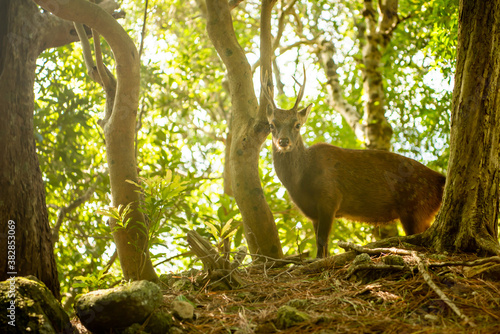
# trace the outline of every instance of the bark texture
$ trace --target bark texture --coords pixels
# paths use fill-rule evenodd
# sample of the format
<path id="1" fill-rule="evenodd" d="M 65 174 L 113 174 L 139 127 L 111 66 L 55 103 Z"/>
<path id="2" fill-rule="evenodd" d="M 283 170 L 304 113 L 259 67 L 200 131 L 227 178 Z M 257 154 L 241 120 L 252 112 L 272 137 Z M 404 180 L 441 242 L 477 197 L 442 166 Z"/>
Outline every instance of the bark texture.
<path id="1" fill-rule="evenodd" d="M 380 18 L 373 6 L 372 0 L 364 0 L 364 7 L 363 16 L 365 17 L 366 31 L 366 43 L 363 48 L 362 53 L 364 67 L 363 76 L 363 83 L 365 95 L 366 139 L 366 146 L 370 149 L 377 149 L 390 150 L 390 141 L 393 131 L 385 116 L 384 95 L 384 91 L 381 71 L 379 67 L 383 49 L 386 47 L 390 38 L 391 27 L 397 23 L 397 16 L 398 0 L 383 0 L 379 1 Z"/>
<path id="2" fill-rule="evenodd" d="M 500 254 L 500 247 L 498 243 L 498 227 L 500 171 L 500 52 L 500 0 L 487 1 L 461 0 L 460 7 L 457 64 L 453 94 L 450 153 L 447 181 L 441 210 L 434 224 L 425 235 L 438 251 L 466 252 L 476 252 L 494 254 Z"/>
<path id="3" fill-rule="evenodd" d="M 36 5 L 29 0 L 2 1 L 0 13 L 1 26 L 0 31 L 0 120 L 0 215 L 0 281 L 9 278 L 8 272 L 17 272 L 16 276 L 34 275 L 44 282 L 57 298 L 61 297 L 45 200 L 45 191 L 35 147 L 33 116 L 34 106 L 34 98 L 33 89 L 37 59 L 44 32 L 42 28 L 44 21 Z M 15 268 L 7 267 L 7 236 L 9 219 L 15 222 Z"/>
<path id="4" fill-rule="evenodd" d="M 233 27 L 228 0 L 207 0 L 207 30 L 210 38 L 227 69 L 232 107 L 232 133 L 230 153 L 230 172 L 232 183 L 232 189 L 234 196 L 242 215 L 246 239 L 251 253 L 264 255 L 275 258 L 282 258 L 282 251 L 277 230 L 272 214 L 265 199 L 258 171 L 259 153 L 262 145 L 269 133 L 269 126 L 265 113 L 259 112 L 259 105 L 254 91 L 251 68 L 242 49 L 237 40 Z M 263 0 L 262 20 L 270 20 L 270 12 L 275 1 Z"/>
<path id="5" fill-rule="evenodd" d="M 334 60 L 335 48 L 333 42 L 327 40 L 323 40 L 320 46 L 318 56 L 320 63 L 324 70 L 326 75 L 327 81 L 328 101 L 330 106 L 339 112 L 353 130 L 357 138 L 361 142 L 365 142 L 365 135 L 366 127 L 362 122 L 362 115 L 357 111 L 356 107 L 350 104 L 343 96 L 343 90 L 340 84 L 339 77 L 337 71 L 338 67 Z"/>
<path id="6" fill-rule="evenodd" d="M 137 210 L 139 199 L 139 194 L 135 185 L 126 182 L 127 179 L 138 183 L 137 168 L 134 146 L 136 117 L 138 107 L 140 76 L 140 64 L 136 47 L 131 39 L 118 22 L 108 13 L 99 6 L 84 0 L 73 0 L 61 2 L 56 0 L 34 0 L 43 8 L 63 19 L 85 24 L 100 33 L 108 42 L 113 52 L 116 62 L 117 83 L 115 96 L 107 96 L 107 100 L 113 99 L 113 105 L 107 107 L 106 114 L 103 125 L 106 142 L 106 152 L 110 175 L 112 205 L 117 208 L 120 204 L 124 207 L 131 203 L 133 209 L 128 217 L 130 221 L 126 229 L 116 229 L 115 222 L 111 220 L 111 224 L 120 262 L 125 279 L 132 280 L 144 279 L 155 281 L 157 277 L 150 259 L 147 238 L 147 231 L 143 214 Z"/>

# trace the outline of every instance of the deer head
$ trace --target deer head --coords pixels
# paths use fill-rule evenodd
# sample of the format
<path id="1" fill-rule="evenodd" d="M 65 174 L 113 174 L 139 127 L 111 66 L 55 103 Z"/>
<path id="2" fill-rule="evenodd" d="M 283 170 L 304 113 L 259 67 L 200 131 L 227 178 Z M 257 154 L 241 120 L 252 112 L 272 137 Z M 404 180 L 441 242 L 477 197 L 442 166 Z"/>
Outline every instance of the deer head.
<path id="1" fill-rule="evenodd" d="M 273 95 L 273 86 L 268 84 L 262 84 L 263 92 L 269 102 L 266 113 L 270 126 L 274 146 L 278 151 L 283 153 L 292 151 L 302 139 L 300 133 L 301 126 L 305 123 L 310 111 L 312 107 L 312 103 L 303 109 L 298 109 L 300 103 L 303 96 L 306 79 L 305 66 L 304 69 L 304 80 L 302 85 L 294 78 L 295 82 L 300 86 L 300 89 L 294 106 L 290 109 L 286 110 L 277 108 L 272 97 Z M 271 83 L 267 79 L 266 82 Z"/>

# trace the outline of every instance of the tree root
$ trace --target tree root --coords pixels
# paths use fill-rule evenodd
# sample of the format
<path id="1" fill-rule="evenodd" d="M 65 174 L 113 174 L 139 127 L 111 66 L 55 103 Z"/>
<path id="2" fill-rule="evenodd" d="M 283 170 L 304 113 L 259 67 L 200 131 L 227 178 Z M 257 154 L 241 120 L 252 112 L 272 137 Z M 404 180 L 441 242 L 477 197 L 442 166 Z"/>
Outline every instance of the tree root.
<path id="1" fill-rule="evenodd" d="M 418 270 L 427 284 L 453 311 L 459 317 L 468 325 L 472 328 L 477 326 L 465 315 L 461 311 L 432 280 L 432 279 L 426 268 L 428 265 L 424 264 L 423 255 L 419 254 L 415 251 L 410 251 L 402 249 L 392 248 L 385 248 L 371 249 L 345 242 L 339 242 L 339 246 L 347 250 L 350 249 L 359 253 L 365 253 L 371 255 L 380 255 L 386 253 L 411 256 L 416 261 Z M 479 262 L 477 265 L 485 263 L 484 259 L 472 262 Z M 493 257 L 494 262 L 500 261 L 500 257 Z M 463 265 L 463 262 L 457 265 Z M 442 267 L 444 264 L 440 264 Z"/>

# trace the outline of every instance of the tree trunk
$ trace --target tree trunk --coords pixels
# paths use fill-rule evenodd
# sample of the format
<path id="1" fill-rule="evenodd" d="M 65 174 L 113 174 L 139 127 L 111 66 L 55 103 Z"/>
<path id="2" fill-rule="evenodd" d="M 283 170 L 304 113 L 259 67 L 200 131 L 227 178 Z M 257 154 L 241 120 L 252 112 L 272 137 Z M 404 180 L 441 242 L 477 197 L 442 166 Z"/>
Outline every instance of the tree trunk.
<path id="1" fill-rule="evenodd" d="M 365 95 L 366 139 L 366 145 L 368 149 L 390 150 L 390 141 L 393 131 L 385 116 L 384 93 L 380 63 L 382 53 L 381 49 L 385 48 L 390 38 L 386 33 L 387 28 L 397 21 L 397 0 L 388 0 L 380 1 L 379 8 L 381 12 L 381 17 L 377 24 L 378 13 L 373 7 L 372 0 L 364 0 L 365 7 L 363 13 L 367 28 L 366 42 L 362 51 L 364 68 L 363 75 L 363 84 Z"/>
<path id="2" fill-rule="evenodd" d="M 0 281 L 10 277 L 9 272 L 17 272 L 11 276 L 34 275 L 44 282 L 57 298 L 60 298 L 60 290 L 45 200 L 45 191 L 35 146 L 33 118 L 34 104 L 33 90 L 37 58 L 39 54 L 41 32 L 36 23 L 41 21 L 37 6 L 30 0 L 10 0 L 1 2 L 0 13 L 0 120 L 0 203 L 0 239 Z M 9 243 L 15 240 L 15 265 L 7 267 L 7 243 L 8 223 L 11 219 L 15 224 L 15 239 L 9 238 Z"/>
<path id="3" fill-rule="evenodd" d="M 243 50 L 237 41 L 234 31 L 228 2 L 224 0 L 207 0 L 207 28 L 208 34 L 217 51 L 227 68 L 232 106 L 232 134 L 230 152 L 230 172 L 234 196 L 242 215 L 246 238 L 251 253 L 264 255 L 274 258 L 282 258 L 282 251 L 277 230 L 271 211 L 265 199 L 258 171 L 259 154 L 261 147 L 269 132 L 268 121 L 264 114 L 260 112 L 252 81 L 252 72 Z M 274 1 L 262 1 L 271 4 L 271 9 Z"/>
<path id="4" fill-rule="evenodd" d="M 116 91 L 105 85 L 107 101 L 106 117 L 102 123 L 106 142 L 106 153 L 110 175 L 112 203 L 114 207 L 131 205 L 131 213 L 125 218 L 130 220 L 125 228 L 117 228 L 114 219 L 110 220 L 114 239 L 125 280 L 135 280 L 144 279 L 156 282 L 157 277 L 150 259 L 148 245 L 148 234 L 144 215 L 137 209 L 140 198 L 135 185 L 127 182 L 129 180 L 138 183 L 137 167 L 134 150 L 136 117 L 138 106 L 140 78 L 140 66 L 137 50 L 132 40 L 116 20 L 108 13 L 98 6 L 85 0 L 75 0 L 62 2 L 55 0 L 33 0 L 45 9 L 66 20 L 85 24 L 100 33 L 106 40 L 110 46 L 117 64 L 116 68 L 117 78 Z M 99 73 L 102 77 L 105 73 Z"/>
<path id="5" fill-rule="evenodd" d="M 106 155 L 108 163 L 111 188 L 112 205 L 115 207 L 131 205 L 131 210 L 125 219 L 129 221 L 126 228 L 119 228 L 112 218 L 110 224 L 125 280 L 133 280 L 144 279 L 154 281 L 158 280 L 149 255 L 147 226 L 143 214 L 137 209 L 139 202 L 139 194 L 135 185 L 127 182 L 129 180 L 138 183 L 137 168 L 134 145 L 135 141 L 135 125 L 138 106 L 140 76 L 139 67 L 139 57 L 134 43 L 116 20 L 108 13 L 99 6 L 84 0 L 75 0 L 62 2 L 55 0 L 33 0 L 48 12 L 52 12 L 63 19 L 85 24 L 100 33 L 106 39 L 112 50 L 117 64 L 116 69 L 118 83 L 115 88 L 110 85 L 103 85 L 106 92 L 106 114 L 102 124 L 106 141 Z M 103 79 L 104 73 L 98 72 Z"/>
<path id="6" fill-rule="evenodd" d="M 434 248 L 439 251 L 461 252 L 477 252 L 485 254 L 500 254 L 500 247 L 498 241 L 498 226 L 500 171 L 499 155 L 500 149 L 500 0 L 460 0 L 460 6 L 457 63 L 453 95 L 450 146 L 450 157 L 443 203 L 435 222 L 425 234 Z"/>
<path id="7" fill-rule="evenodd" d="M 380 66 L 380 61 L 384 50 L 390 40 L 391 34 L 387 32 L 394 27 L 397 21 L 398 0 L 383 0 L 378 2 L 380 17 L 379 19 L 376 11 L 373 7 L 372 0 L 364 0 L 365 7 L 363 13 L 367 28 L 366 43 L 362 49 L 364 69 L 363 74 L 363 81 L 365 100 L 365 116 L 366 124 L 365 128 L 366 142 L 366 147 L 370 149 L 385 150 L 389 151 L 391 147 L 392 128 L 385 115 L 385 94 Z M 399 235 L 396 222 L 385 225 L 373 227 L 373 237 L 378 240 Z"/>

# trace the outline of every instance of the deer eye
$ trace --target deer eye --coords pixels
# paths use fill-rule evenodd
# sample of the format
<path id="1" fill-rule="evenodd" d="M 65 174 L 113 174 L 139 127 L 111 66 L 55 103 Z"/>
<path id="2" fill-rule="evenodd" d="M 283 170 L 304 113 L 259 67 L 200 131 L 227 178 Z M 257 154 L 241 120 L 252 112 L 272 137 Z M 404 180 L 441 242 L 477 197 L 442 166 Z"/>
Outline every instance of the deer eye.
<path id="1" fill-rule="evenodd" d="M 274 130 L 275 128 L 275 127 L 271 122 L 269 125 L 270 130 Z"/>
<path id="2" fill-rule="evenodd" d="M 298 122 L 295 126 L 295 129 L 299 130 L 301 126 L 300 122 L 299 124 Z"/>

